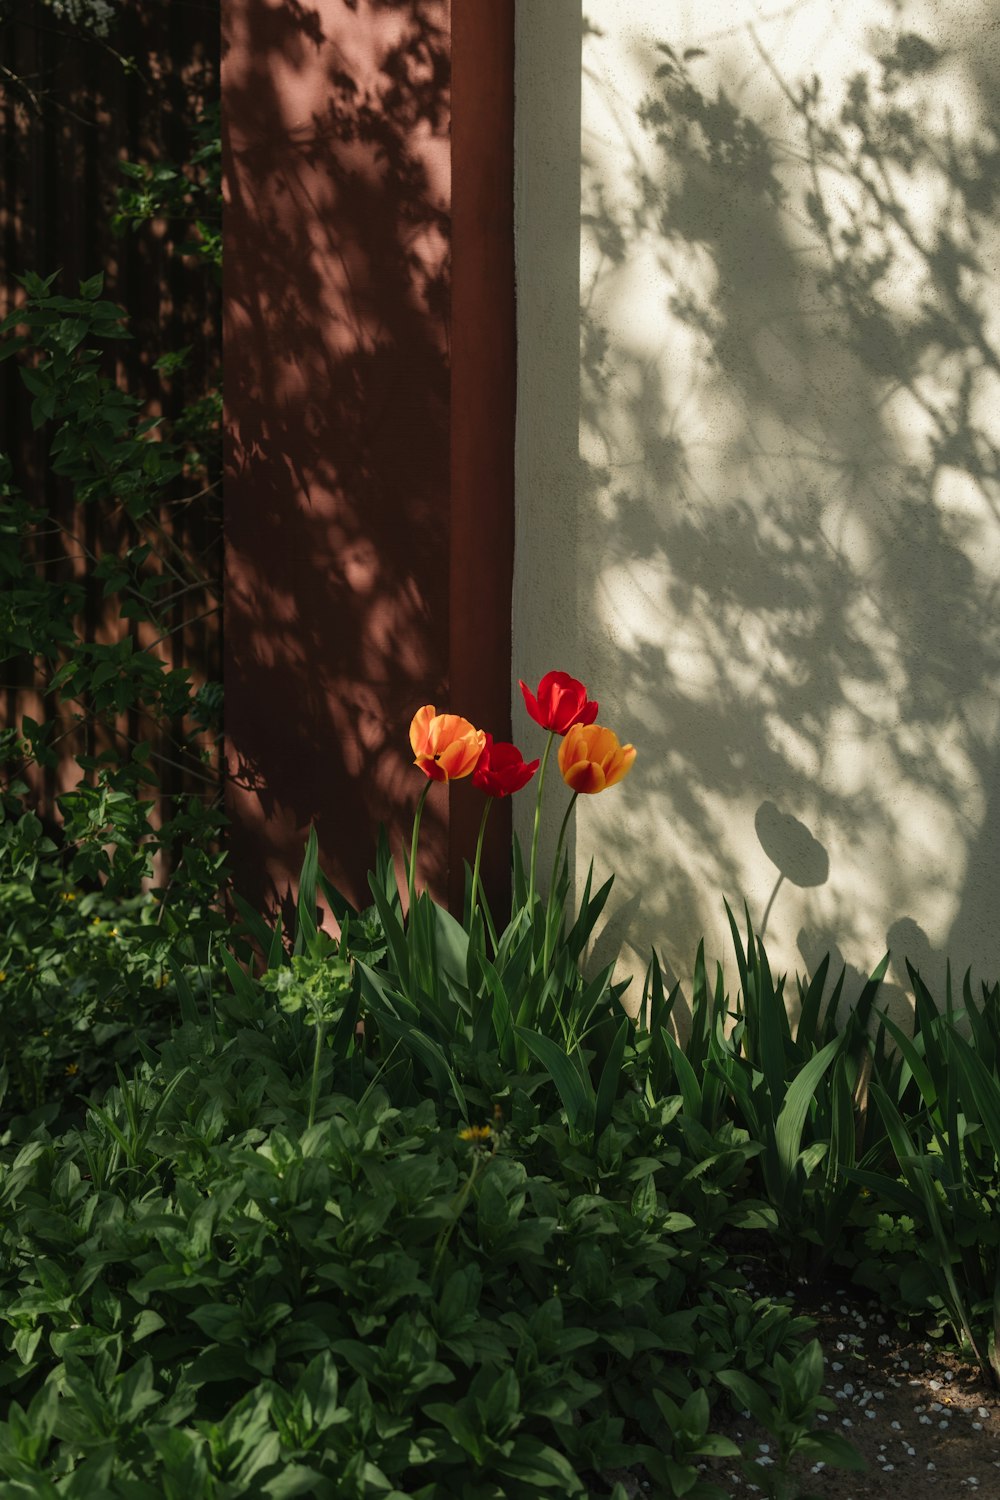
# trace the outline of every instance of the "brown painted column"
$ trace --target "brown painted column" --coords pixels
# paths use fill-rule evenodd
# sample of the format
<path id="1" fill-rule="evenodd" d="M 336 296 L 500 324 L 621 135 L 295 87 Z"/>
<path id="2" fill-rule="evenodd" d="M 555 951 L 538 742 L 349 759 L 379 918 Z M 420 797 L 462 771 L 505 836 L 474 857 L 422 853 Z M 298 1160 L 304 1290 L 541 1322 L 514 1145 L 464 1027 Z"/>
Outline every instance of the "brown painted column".
<path id="1" fill-rule="evenodd" d="M 423 702 L 465 713 L 504 738 L 509 707 L 510 534 L 512 530 L 513 292 L 509 168 L 512 126 L 504 123 L 502 96 L 512 99 L 511 8 L 506 0 L 417 0 L 390 6 L 371 0 L 322 0 L 308 7 L 226 0 L 224 11 L 223 121 L 226 158 L 226 680 L 231 843 L 239 885 L 261 906 L 273 905 L 293 888 L 310 822 L 318 829 L 324 867 L 346 893 L 362 901 L 379 820 L 400 849 L 422 784 L 407 745 L 408 720 Z M 465 834 L 449 839 L 447 791 L 434 787 L 423 823 L 421 877 L 443 897 L 456 852 L 472 856 Z M 479 647 L 468 626 L 469 595 L 490 605 Z M 506 264 L 507 283 L 489 307 L 481 272 Z M 510 441 L 486 431 L 491 408 L 509 425 Z M 480 794 L 455 787 L 452 806 L 467 813 Z M 488 514 L 491 542 L 485 548 L 476 517 Z M 507 130 L 501 151 L 491 131 Z"/>

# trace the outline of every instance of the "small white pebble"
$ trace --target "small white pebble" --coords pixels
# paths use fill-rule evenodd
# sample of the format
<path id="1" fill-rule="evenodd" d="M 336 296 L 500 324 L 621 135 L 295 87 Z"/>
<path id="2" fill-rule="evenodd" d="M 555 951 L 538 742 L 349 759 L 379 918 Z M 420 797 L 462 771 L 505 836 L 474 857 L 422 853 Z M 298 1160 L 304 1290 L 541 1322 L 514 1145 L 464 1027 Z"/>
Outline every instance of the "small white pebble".
<path id="1" fill-rule="evenodd" d="M 979 1431 L 983 1431 L 983 1424 L 975 1420 L 971 1425 L 973 1430 Z"/>
<path id="2" fill-rule="evenodd" d="M 891 1429 L 895 1431 L 901 1431 L 901 1425 L 899 1421 L 893 1419 L 890 1423 Z"/>
<path id="3" fill-rule="evenodd" d="M 928 1462 L 926 1466 L 928 1471 L 932 1471 L 936 1469 L 936 1465 L 932 1462 Z"/>
<path id="4" fill-rule="evenodd" d="M 845 1418 L 841 1420 L 841 1425 L 847 1428 L 853 1427 L 853 1423 L 850 1418 Z"/>
<path id="5" fill-rule="evenodd" d="M 759 1443 L 758 1446 L 760 1453 L 769 1453 L 770 1449 L 769 1444 L 765 1443 Z"/>
<path id="6" fill-rule="evenodd" d="M 852 1383 L 845 1382 L 843 1389 L 846 1395 L 854 1395 L 854 1388 Z"/>
<path id="7" fill-rule="evenodd" d="M 977 1408 L 977 1415 L 981 1418 L 986 1418 L 989 1414 L 988 1409 L 981 1406 Z"/>
<path id="8" fill-rule="evenodd" d="M 925 1425 L 930 1425 L 932 1419 L 927 1415 L 921 1415 L 918 1420 L 920 1424 Z"/>
<path id="9" fill-rule="evenodd" d="M 833 1361 L 830 1366 L 831 1370 L 838 1372 L 843 1369 L 843 1364 L 839 1362 Z"/>
<path id="10" fill-rule="evenodd" d="M 944 1430 L 948 1428 L 949 1424 L 948 1419 L 944 1419 L 938 1422 L 938 1426 L 940 1430 Z"/>
<path id="11" fill-rule="evenodd" d="M 867 1408 L 864 1411 L 864 1416 L 868 1419 L 874 1419 L 876 1415 L 875 1409 Z"/>
<path id="12" fill-rule="evenodd" d="M 940 1380 L 933 1379 L 928 1382 L 930 1389 L 935 1390 L 941 1389 L 942 1383 Z"/>

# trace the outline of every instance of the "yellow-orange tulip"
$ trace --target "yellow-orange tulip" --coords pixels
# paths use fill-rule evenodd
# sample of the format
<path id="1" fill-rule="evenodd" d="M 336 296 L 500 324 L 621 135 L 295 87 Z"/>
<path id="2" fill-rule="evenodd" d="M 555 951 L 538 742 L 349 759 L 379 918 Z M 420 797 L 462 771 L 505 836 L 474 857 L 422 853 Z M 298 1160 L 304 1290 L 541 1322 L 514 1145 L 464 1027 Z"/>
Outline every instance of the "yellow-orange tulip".
<path id="1" fill-rule="evenodd" d="M 595 794 L 612 786 L 624 778 L 631 768 L 637 753 L 635 747 L 630 744 L 622 746 L 614 732 L 597 724 L 587 725 L 578 724 L 569 729 L 560 746 L 558 756 L 560 770 L 564 780 L 574 793 Z"/>
<path id="2" fill-rule="evenodd" d="M 425 705 L 415 714 L 410 727 L 410 741 L 415 757 L 414 763 L 432 780 L 446 782 L 468 776 L 474 771 L 487 739 L 484 731 L 478 730 L 466 719 L 454 714 L 437 714 L 434 705 Z"/>

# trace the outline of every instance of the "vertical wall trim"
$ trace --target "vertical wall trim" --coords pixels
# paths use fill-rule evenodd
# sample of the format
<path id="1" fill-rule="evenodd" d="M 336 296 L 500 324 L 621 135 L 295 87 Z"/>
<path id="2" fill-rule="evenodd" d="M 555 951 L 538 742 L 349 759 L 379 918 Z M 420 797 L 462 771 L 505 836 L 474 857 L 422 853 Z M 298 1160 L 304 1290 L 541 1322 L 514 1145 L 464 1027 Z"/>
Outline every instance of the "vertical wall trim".
<path id="1" fill-rule="evenodd" d="M 510 739 L 511 637 L 514 531 L 514 458 L 516 367 L 513 216 L 514 134 L 514 0 L 453 0 L 452 13 L 452 303 L 450 587 L 450 710 L 464 715 L 502 741 Z M 483 799 L 469 786 L 452 788 L 449 833 L 449 895 L 453 909 L 461 909 L 464 859 L 472 858 Z M 484 885 L 499 904 L 509 890 L 510 807 L 506 800 L 492 812 L 483 865 Z"/>

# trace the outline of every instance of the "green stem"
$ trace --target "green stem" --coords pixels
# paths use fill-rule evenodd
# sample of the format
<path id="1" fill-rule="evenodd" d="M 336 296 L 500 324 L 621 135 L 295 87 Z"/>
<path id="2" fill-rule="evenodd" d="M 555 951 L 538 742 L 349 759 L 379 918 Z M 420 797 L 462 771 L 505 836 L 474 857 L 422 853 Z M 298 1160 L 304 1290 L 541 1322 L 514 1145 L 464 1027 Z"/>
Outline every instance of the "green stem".
<path id="1" fill-rule="evenodd" d="M 430 1281 L 433 1283 L 451 1236 L 463 1212 L 479 1170 L 480 1162 L 479 1154 L 477 1151 L 473 1157 L 470 1173 L 452 1204 L 451 1217 L 448 1223 L 440 1232 L 434 1249 L 430 1271 Z"/>
<path id="2" fill-rule="evenodd" d="M 541 809 L 543 790 L 548 761 L 556 731 L 550 731 L 542 759 L 538 780 L 531 852 L 528 903 L 529 910 L 533 907 L 536 885 L 536 871 Z"/>
<path id="3" fill-rule="evenodd" d="M 314 1124 L 318 1095 L 320 1066 L 325 1028 L 325 1023 L 319 1019 L 316 1023 L 316 1036 L 311 1083 L 307 1128 L 311 1128 Z"/>
<path id="4" fill-rule="evenodd" d="M 563 818 L 559 833 L 549 893 L 549 900 L 546 912 L 545 934 L 543 949 L 543 974 L 547 974 L 549 965 L 551 944 L 554 936 L 554 924 L 552 917 L 554 907 L 564 843 L 570 817 L 573 811 L 579 793 L 573 792 Z"/>
<path id="5" fill-rule="evenodd" d="M 432 782 L 429 777 L 422 791 L 415 811 L 411 842 L 408 875 L 408 916 L 412 918 L 414 902 L 415 877 L 420 825 L 424 806 Z"/>
<path id="6" fill-rule="evenodd" d="M 477 898 L 482 851 L 487 820 L 494 801 L 494 797 L 487 797 L 479 829 L 475 857 L 472 882 L 470 918 L 469 920 L 470 930 L 477 906 Z"/>

